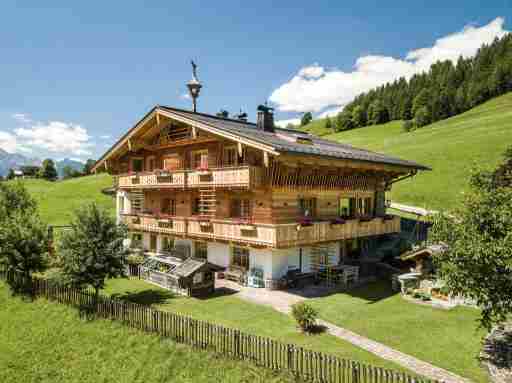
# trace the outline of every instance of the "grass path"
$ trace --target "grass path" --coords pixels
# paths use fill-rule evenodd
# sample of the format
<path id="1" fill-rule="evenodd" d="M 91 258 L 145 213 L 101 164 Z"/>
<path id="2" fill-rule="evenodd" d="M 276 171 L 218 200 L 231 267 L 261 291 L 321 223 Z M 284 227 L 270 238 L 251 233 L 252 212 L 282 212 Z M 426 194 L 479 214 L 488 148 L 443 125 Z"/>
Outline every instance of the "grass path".
<path id="1" fill-rule="evenodd" d="M 293 378 L 284 374 L 277 374 L 244 362 L 227 360 L 210 353 L 201 351 L 167 341 L 163 341 L 159 337 L 128 328 L 118 323 L 102 320 L 87 322 L 80 320 L 74 309 L 55 303 L 51 303 L 41 299 L 33 303 L 10 297 L 4 284 L 0 282 L 0 383 L 90 383 L 109 382 L 124 383 L 199 382 L 294 382 Z"/>

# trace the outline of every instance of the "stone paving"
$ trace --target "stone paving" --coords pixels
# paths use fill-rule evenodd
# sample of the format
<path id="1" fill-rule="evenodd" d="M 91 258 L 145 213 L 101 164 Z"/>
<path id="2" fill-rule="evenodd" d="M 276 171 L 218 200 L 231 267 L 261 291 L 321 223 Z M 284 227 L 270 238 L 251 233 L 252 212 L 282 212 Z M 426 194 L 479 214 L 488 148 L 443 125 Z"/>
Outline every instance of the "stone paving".
<path id="1" fill-rule="evenodd" d="M 326 328 L 328 333 L 334 336 L 349 342 L 384 359 L 391 361 L 427 378 L 447 383 L 470 383 L 471 380 L 461 377 L 444 369 L 440 368 L 380 343 L 359 335 L 349 330 L 345 329 L 323 320 L 318 320 L 318 323 Z M 222 280 L 217 280 L 215 286 L 237 291 L 237 296 L 243 299 L 259 304 L 269 306 L 282 313 L 289 314 L 291 310 L 291 306 L 298 302 L 306 300 L 314 296 L 320 296 L 326 293 L 326 288 L 313 286 L 291 292 L 279 290 L 275 291 L 240 286 L 233 282 Z"/>

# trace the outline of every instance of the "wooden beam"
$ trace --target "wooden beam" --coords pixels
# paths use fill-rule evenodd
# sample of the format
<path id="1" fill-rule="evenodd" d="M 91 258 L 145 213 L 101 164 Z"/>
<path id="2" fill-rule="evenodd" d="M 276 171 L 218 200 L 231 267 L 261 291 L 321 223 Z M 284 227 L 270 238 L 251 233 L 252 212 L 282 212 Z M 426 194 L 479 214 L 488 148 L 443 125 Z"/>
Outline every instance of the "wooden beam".
<path id="1" fill-rule="evenodd" d="M 264 161 L 264 165 L 267 169 L 269 166 L 269 156 L 268 152 L 264 151 L 263 154 Z"/>
<path id="2" fill-rule="evenodd" d="M 243 148 L 241 143 L 239 141 L 237 145 L 238 149 L 238 156 L 241 157 L 243 156 Z"/>
<path id="3" fill-rule="evenodd" d="M 132 145 L 131 140 L 129 137 L 127 143 L 128 143 L 128 147 L 129 151 L 132 151 Z"/>
<path id="4" fill-rule="evenodd" d="M 191 128 L 192 135 L 192 139 L 196 139 L 197 137 L 197 130 L 195 126 L 193 124 Z"/>

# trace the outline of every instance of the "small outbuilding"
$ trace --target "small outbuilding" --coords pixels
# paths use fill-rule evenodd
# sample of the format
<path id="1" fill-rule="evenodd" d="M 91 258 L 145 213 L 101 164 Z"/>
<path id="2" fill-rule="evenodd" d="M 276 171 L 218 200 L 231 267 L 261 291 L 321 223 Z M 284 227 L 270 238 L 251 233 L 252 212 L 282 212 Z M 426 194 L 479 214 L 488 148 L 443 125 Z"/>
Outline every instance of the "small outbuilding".
<path id="1" fill-rule="evenodd" d="M 152 256 L 147 258 L 141 268 L 141 278 L 142 278 L 181 295 L 192 296 L 206 296 L 213 293 L 215 289 L 215 272 L 223 270 L 223 268 L 210 263 L 205 260 L 192 258 L 188 258 L 184 260 L 173 257 L 168 257 Z"/>
<path id="2" fill-rule="evenodd" d="M 415 265 L 414 272 L 418 273 L 423 276 L 427 276 L 433 273 L 434 269 L 433 262 L 433 257 L 441 254 L 445 252 L 447 248 L 447 246 L 443 244 L 433 244 L 417 249 L 413 250 L 401 255 L 400 258 L 403 261 L 414 261 Z"/>

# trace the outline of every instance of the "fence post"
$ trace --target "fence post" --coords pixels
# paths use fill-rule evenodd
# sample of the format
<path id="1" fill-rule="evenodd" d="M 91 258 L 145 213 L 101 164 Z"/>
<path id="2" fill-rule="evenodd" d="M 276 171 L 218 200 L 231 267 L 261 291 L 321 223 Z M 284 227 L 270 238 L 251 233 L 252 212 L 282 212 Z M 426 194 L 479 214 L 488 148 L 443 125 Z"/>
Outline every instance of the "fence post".
<path id="1" fill-rule="evenodd" d="M 293 355 L 293 345 L 289 344 L 287 344 L 287 366 L 288 370 L 292 371 L 293 369 L 293 359 L 292 361 Z"/>
<path id="2" fill-rule="evenodd" d="M 354 363 L 352 363 L 352 383 L 359 383 L 359 375 L 357 365 Z"/>

